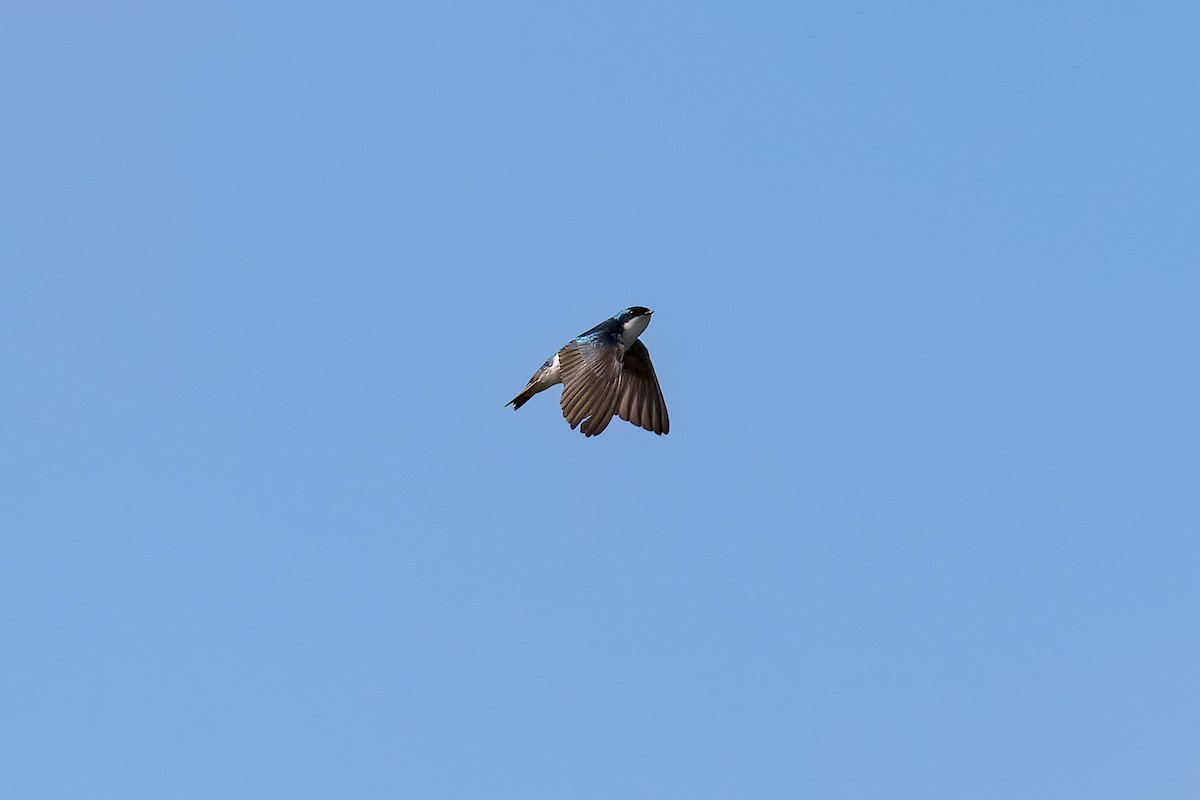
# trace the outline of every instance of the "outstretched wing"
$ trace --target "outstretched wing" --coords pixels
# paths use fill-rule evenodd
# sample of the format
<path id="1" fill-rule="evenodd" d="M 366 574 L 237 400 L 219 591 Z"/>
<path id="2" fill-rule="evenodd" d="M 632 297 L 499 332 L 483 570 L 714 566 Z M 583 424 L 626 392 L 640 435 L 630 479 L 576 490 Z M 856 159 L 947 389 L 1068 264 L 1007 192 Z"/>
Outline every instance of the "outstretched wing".
<path id="1" fill-rule="evenodd" d="M 615 412 L 620 388 L 621 364 L 624 349 L 619 340 L 611 337 L 596 337 L 571 342 L 559 352 L 560 369 L 564 387 L 560 402 L 564 415 L 573 430 L 582 423 L 581 431 L 587 436 L 597 435 L 606 428 Z"/>
<path id="2" fill-rule="evenodd" d="M 669 419 L 664 399 L 647 348 L 639 339 L 632 344 L 624 355 L 617 405 L 617 412 L 621 418 L 658 435 L 669 433 Z"/>

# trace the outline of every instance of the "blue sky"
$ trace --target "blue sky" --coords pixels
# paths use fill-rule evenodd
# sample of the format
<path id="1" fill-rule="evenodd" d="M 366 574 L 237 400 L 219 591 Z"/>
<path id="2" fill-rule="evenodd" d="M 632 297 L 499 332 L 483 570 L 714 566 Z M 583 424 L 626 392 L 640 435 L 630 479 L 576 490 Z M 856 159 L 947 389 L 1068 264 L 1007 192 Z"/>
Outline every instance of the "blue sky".
<path id="1" fill-rule="evenodd" d="M 15 3 L 0 14 L 0 255 L 6 271 L 0 302 L 0 681 L 0 796 L 28 798 L 1196 797 L 1200 790 L 1200 378 L 1200 55 L 1200 13 L 1194 4 L 561 3 L 156 4 Z M 567 429 L 552 390 L 515 413 L 502 406 L 567 338 L 633 303 L 658 311 L 645 335 L 671 412 L 671 435 L 659 438 L 619 421 L 594 440 Z"/>

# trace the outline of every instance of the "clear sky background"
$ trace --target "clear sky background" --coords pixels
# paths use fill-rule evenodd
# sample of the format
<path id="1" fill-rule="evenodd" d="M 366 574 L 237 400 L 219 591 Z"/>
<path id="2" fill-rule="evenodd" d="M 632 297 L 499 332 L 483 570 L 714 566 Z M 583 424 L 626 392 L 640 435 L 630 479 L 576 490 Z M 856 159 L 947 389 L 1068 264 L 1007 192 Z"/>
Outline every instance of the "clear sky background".
<path id="1" fill-rule="evenodd" d="M 258 3 L 46 2 L 8 4 L 0 17 L 0 616 L 0 796 L 8 798 L 1197 798 L 1200 787 L 1200 9 L 1195 3 Z M 502 406 L 565 340 L 633 303 L 658 311 L 645 335 L 671 411 L 671 435 L 658 438 L 619 420 L 595 440 L 567 429 L 553 389 L 515 413 Z"/>

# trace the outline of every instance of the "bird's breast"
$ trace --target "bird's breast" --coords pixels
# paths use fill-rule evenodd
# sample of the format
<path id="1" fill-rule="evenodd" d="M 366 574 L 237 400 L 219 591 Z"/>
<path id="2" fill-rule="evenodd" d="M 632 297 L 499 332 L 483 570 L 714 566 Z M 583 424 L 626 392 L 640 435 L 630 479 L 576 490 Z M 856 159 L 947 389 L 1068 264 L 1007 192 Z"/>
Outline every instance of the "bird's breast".
<path id="1" fill-rule="evenodd" d="M 621 334 L 622 342 L 627 348 L 633 344 L 649 324 L 650 318 L 647 314 L 630 320 L 622 326 Z"/>

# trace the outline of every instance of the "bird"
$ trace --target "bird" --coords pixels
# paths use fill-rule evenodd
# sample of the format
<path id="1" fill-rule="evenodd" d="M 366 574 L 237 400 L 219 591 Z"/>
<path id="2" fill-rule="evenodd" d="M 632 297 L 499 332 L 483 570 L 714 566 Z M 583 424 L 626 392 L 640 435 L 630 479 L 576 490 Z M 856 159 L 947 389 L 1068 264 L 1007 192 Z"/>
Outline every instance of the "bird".
<path id="1" fill-rule="evenodd" d="M 631 306 L 569 341 L 535 372 L 523 390 L 507 404 L 518 410 L 534 395 L 560 383 L 564 385 L 560 401 L 563 414 L 573 431 L 578 426 L 586 438 L 597 435 L 605 430 L 614 415 L 658 435 L 669 433 L 669 420 L 664 398 L 648 350 L 639 338 L 650 322 L 653 311 L 643 306 Z"/>

